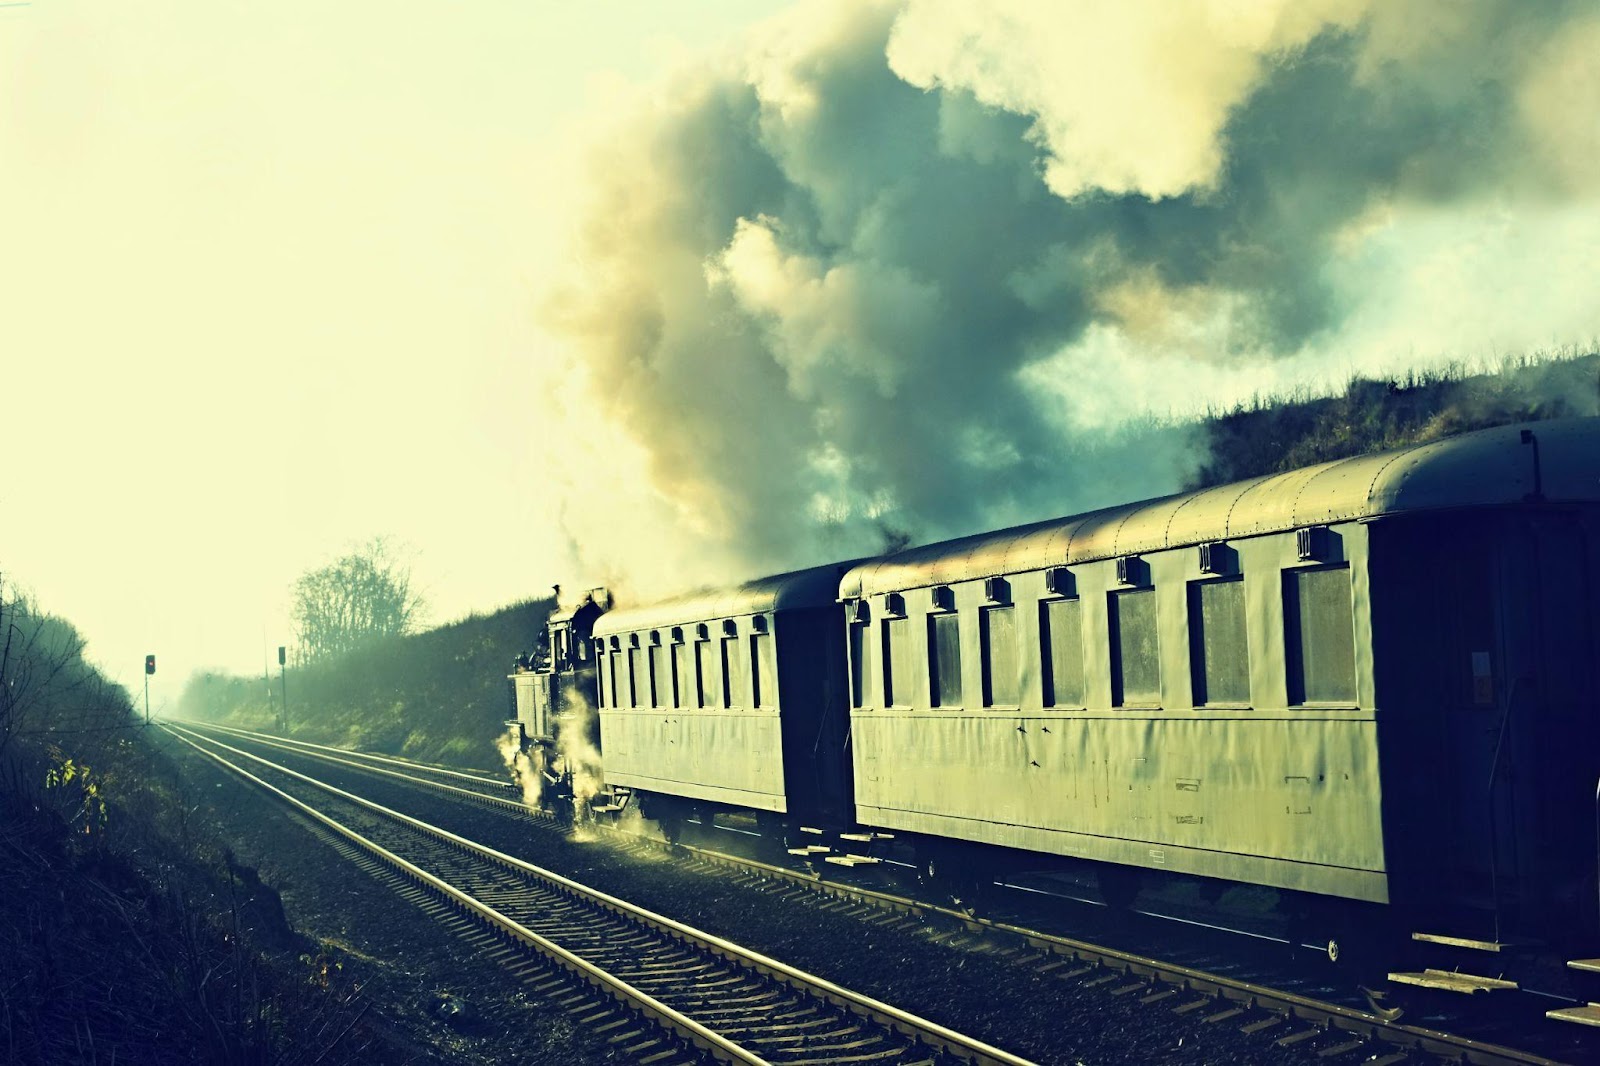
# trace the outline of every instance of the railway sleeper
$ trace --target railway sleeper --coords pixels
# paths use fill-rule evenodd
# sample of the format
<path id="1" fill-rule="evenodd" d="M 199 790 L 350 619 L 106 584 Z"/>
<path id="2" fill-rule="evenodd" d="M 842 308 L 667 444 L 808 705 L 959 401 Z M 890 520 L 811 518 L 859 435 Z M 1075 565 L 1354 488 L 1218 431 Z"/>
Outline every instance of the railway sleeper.
<path id="1" fill-rule="evenodd" d="M 787 1051 L 802 1056 L 810 1056 L 818 1052 L 826 1052 L 826 1061 L 844 1061 L 843 1053 L 869 1051 L 880 1054 L 886 1049 L 898 1055 L 905 1046 L 903 1041 L 889 1042 L 882 1033 L 861 1033 L 857 1030 L 851 1034 L 837 1035 L 833 1034 L 815 1035 L 798 1038 L 767 1039 L 757 1035 L 748 1036 L 746 1043 L 751 1047 L 761 1049 L 778 1061 L 788 1061 Z"/>
<path id="2" fill-rule="evenodd" d="M 905 1047 L 896 1047 L 873 1053 L 854 1055 L 838 1055 L 830 1054 L 825 1057 L 811 1057 L 779 1060 L 786 1066 L 822 1066 L 828 1064 L 855 1063 L 883 1062 L 897 1059 L 905 1055 L 907 1050 Z"/>
<path id="3" fill-rule="evenodd" d="M 729 1027 L 725 1030 L 732 1035 L 758 1031 L 767 1032 L 812 1028 L 833 1020 L 819 1015 L 814 1007 L 809 1006 L 778 1015 L 768 1014 L 761 1019 Z"/>
<path id="4" fill-rule="evenodd" d="M 758 1007 L 766 1008 L 776 1003 L 783 1002 L 786 998 L 780 990 L 771 988 L 763 990 L 753 990 L 750 994 L 734 999 L 725 998 L 720 1001 L 728 1010 L 746 1010 Z"/>

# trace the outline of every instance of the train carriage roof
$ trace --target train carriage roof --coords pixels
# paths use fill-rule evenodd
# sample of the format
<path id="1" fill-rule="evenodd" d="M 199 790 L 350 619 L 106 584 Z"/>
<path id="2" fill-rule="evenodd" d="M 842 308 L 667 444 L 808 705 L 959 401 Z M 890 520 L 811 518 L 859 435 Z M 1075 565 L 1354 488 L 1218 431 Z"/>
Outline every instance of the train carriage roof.
<path id="1" fill-rule="evenodd" d="M 1547 502 L 1600 502 L 1600 417 L 1497 427 L 1375 454 L 1345 459 L 1225 485 L 942 542 L 863 562 L 845 574 L 839 588 L 840 600 L 975 579 L 1310 526 L 1412 511 L 1503 505 L 1525 502 L 1537 489 Z M 1531 430 L 1535 443 L 1523 443 L 1522 431 Z"/>
<path id="2" fill-rule="evenodd" d="M 780 611 L 835 605 L 840 578 L 860 560 L 851 560 L 756 579 L 737 586 L 701 590 L 661 602 L 614 610 L 602 616 L 593 627 L 595 637 Z"/>

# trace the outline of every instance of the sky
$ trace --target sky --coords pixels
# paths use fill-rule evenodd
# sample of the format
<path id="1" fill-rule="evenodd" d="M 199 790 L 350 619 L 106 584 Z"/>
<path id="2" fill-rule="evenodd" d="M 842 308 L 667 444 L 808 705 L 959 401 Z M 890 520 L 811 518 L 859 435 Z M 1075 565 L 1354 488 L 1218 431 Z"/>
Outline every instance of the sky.
<path id="1" fill-rule="evenodd" d="M 1150 449 L 1121 427 L 1266 393 L 1510 352 L 1593 347 L 1600 328 L 1594 281 L 1600 210 L 1600 1 L 1224 0 L 802 2 L 374 3 L 35 0 L 0 12 L 0 576 L 79 626 L 110 676 L 135 686 L 145 653 L 159 654 L 158 706 L 196 669 L 255 670 L 290 634 L 289 588 L 300 574 L 377 535 L 403 548 L 436 623 L 572 585 L 608 583 L 632 599 L 875 551 L 895 531 L 925 541 L 1172 491 L 1196 457 L 1192 441 Z"/>
<path id="2" fill-rule="evenodd" d="M 562 449 L 550 422 L 548 357 L 536 322 L 540 291 L 560 274 L 583 128 L 770 9 L 757 2 L 440 3 L 35 0 L 30 6 L 0 9 L 0 440 L 8 456 L 0 483 L 0 573 L 85 633 L 91 656 L 127 685 L 141 684 L 144 654 L 159 654 L 153 699 L 174 699 L 191 668 L 260 669 L 265 648 L 289 642 L 288 598 L 295 577 L 380 534 L 407 550 L 434 622 L 544 594 L 572 569 L 567 539 L 553 519 L 547 471 Z"/>

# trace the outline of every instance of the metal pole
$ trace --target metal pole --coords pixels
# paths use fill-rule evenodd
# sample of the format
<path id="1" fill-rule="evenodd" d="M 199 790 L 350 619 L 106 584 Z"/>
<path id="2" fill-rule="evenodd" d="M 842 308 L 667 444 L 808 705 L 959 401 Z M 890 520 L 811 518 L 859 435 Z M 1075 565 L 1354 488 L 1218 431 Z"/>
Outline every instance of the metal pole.
<path id="1" fill-rule="evenodd" d="M 150 723 L 149 698 L 148 686 L 150 685 L 148 680 L 149 674 L 147 670 L 144 680 L 145 723 L 147 728 Z"/>
<path id="2" fill-rule="evenodd" d="M 282 704 L 282 730 L 285 736 L 289 730 L 289 721 L 286 686 L 286 665 L 280 656 L 280 693 Z"/>

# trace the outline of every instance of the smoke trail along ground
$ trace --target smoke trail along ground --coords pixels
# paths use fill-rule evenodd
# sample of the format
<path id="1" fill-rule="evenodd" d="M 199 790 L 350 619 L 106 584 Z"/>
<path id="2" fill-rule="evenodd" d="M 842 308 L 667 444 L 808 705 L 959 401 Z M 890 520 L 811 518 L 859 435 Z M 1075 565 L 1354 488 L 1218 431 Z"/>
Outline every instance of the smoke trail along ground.
<path id="1" fill-rule="evenodd" d="M 1424 356 L 1589 338 L 1600 331 L 1582 265 L 1599 234 L 1600 4 L 1327 0 L 1173 5 L 1150 0 L 1114 4 L 809 3 L 769 25 L 721 62 L 686 74 L 595 150 L 594 187 L 571 283 L 551 300 L 548 316 L 569 341 L 570 437 L 579 443 L 563 520 L 600 576 L 624 575 L 641 593 L 876 549 L 886 527 L 929 539 L 1171 490 L 1200 455 L 1183 435 L 1108 434 L 1131 416 L 1214 403 L 1422 350 Z"/>

